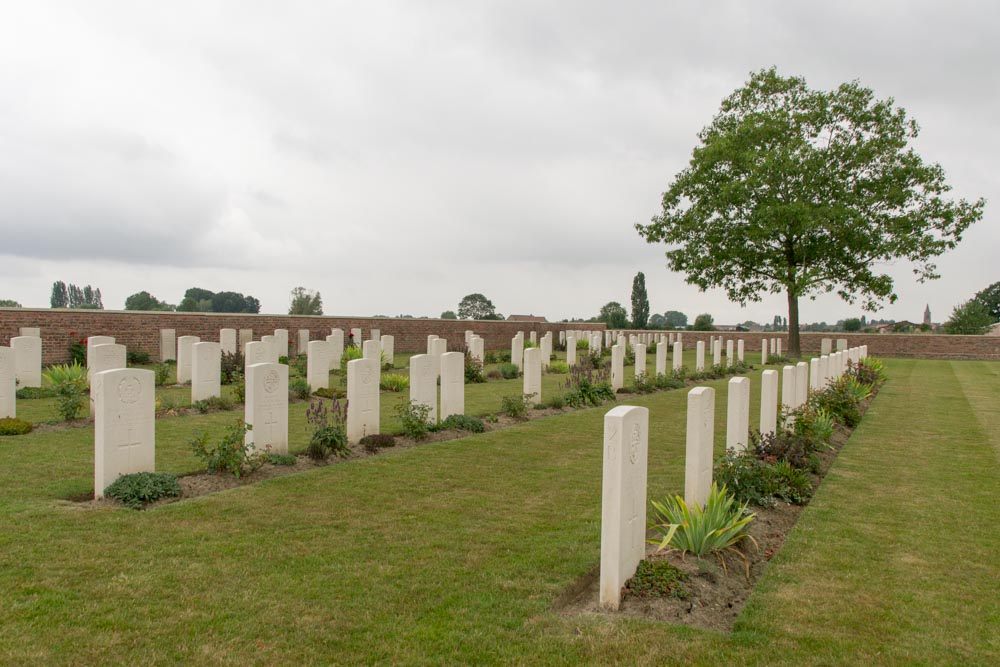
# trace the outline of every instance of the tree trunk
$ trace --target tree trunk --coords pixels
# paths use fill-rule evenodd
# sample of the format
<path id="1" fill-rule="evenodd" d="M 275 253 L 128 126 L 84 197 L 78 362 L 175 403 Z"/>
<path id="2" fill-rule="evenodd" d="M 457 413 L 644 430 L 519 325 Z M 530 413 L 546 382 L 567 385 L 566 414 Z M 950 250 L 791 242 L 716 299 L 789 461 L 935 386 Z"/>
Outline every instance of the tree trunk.
<path id="1" fill-rule="evenodd" d="M 787 289 L 788 311 L 788 351 L 787 356 L 793 359 L 801 358 L 799 327 L 799 312 L 797 295 L 796 297 L 791 290 Z"/>

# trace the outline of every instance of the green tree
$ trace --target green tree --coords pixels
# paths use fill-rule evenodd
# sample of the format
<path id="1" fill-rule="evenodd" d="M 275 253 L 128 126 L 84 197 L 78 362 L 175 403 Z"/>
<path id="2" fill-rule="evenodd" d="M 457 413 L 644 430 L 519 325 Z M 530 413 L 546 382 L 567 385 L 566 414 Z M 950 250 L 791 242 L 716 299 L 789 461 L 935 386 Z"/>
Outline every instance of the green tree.
<path id="1" fill-rule="evenodd" d="M 688 167 L 679 173 L 662 198 L 662 213 L 636 229 L 649 242 L 663 242 L 672 247 L 666 252 L 669 268 L 687 273 L 687 281 L 702 288 L 722 287 L 734 302 L 760 301 L 764 293 L 785 293 L 788 301 L 789 355 L 800 356 L 799 298 L 833 291 L 851 304 L 861 297 L 863 309 L 874 310 L 883 300 L 896 301 L 891 276 L 877 273 L 876 266 L 902 258 L 911 261 L 919 281 L 938 277 L 932 259 L 955 247 L 966 228 L 981 218 L 984 202 L 948 201 L 944 170 L 937 164 L 926 164 L 909 145 L 919 128 L 893 100 L 876 100 L 873 92 L 854 81 L 830 91 L 809 89 L 801 77 L 781 77 L 774 68 L 752 73 L 747 84 L 726 98 L 712 123 L 702 130 Z"/>
<path id="2" fill-rule="evenodd" d="M 953 334 L 980 335 L 986 333 L 987 329 L 993 322 L 992 318 L 986 306 L 976 299 L 971 299 L 955 307 L 950 318 L 943 326 L 945 333 Z"/>
<path id="3" fill-rule="evenodd" d="M 0 299 L 0 307 L 18 308 L 22 308 L 22 305 L 18 302 L 13 300 L 7 299 Z"/>
<path id="4" fill-rule="evenodd" d="M 598 316 L 597 321 L 605 323 L 609 328 L 618 329 L 625 329 L 628 325 L 627 314 L 623 306 L 617 302 L 609 302 L 601 308 Z"/>
<path id="5" fill-rule="evenodd" d="M 318 291 L 314 293 L 304 287 L 299 286 L 291 289 L 291 300 L 289 310 L 289 315 L 322 315 L 323 311 L 321 295 Z"/>
<path id="6" fill-rule="evenodd" d="M 448 319 L 453 320 L 458 318 L 457 314 L 453 311 L 447 310 L 442 312 L 439 319 Z"/>
<path id="7" fill-rule="evenodd" d="M 666 319 L 662 314 L 655 313 L 649 317 L 648 327 L 651 329 L 663 329 L 667 328 Z"/>
<path id="8" fill-rule="evenodd" d="M 697 331 L 714 331 L 715 329 L 713 317 L 708 313 L 697 315 L 691 328 L 691 329 Z"/>
<path id="9" fill-rule="evenodd" d="M 66 294 L 67 296 L 66 307 L 82 309 L 102 309 L 104 308 L 100 289 L 96 289 L 89 285 L 87 285 L 82 288 L 74 284 L 70 284 L 66 286 Z M 53 287 L 53 298 L 56 297 L 57 282 Z"/>
<path id="10" fill-rule="evenodd" d="M 51 308 L 67 308 L 69 303 L 67 285 L 62 281 L 55 281 L 52 287 L 52 291 L 50 299 L 50 304 Z"/>
<path id="11" fill-rule="evenodd" d="M 497 313 L 494 305 L 490 299 L 479 293 L 473 293 L 462 298 L 458 306 L 457 316 L 461 319 L 488 320 L 503 319 Z"/>
<path id="12" fill-rule="evenodd" d="M 975 295 L 974 299 L 985 306 L 993 322 L 1000 321 L 1000 282 L 996 282 L 982 290 Z"/>
<path id="13" fill-rule="evenodd" d="M 154 311 L 174 311 L 175 307 L 157 299 L 147 291 L 142 291 L 126 297 L 125 304 L 125 310 Z"/>
<path id="14" fill-rule="evenodd" d="M 633 328 L 640 329 L 645 329 L 649 318 L 649 302 L 645 282 L 644 273 L 638 272 L 633 281 L 631 297 L 632 315 L 632 322 Z"/>
<path id="15" fill-rule="evenodd" d="M 862 326 L 861 320 L 858 318 L 848 318 L 843 321 L 843 330 L 846 332 L 858 332 L 861 330 Z"/>
<path id="16" fill-rule="evenodd" d="M 217 293 L 201 288 L 194 287 L 186 290 L 184 297 L 177 306 L 176 310 L 182 312 L 214 312 L 237 313 L 260 313 L 260 302 L 254 297 L 240 293 L 224 291 Z"/>
<path id="17" fill-rule="evenodd" d="M 669 310 L 664 313 L 665 325 L 667 328 L 676 329 L 684 329 L 688 324 L 688 318 L 684 313 L 677 311 Z"/>

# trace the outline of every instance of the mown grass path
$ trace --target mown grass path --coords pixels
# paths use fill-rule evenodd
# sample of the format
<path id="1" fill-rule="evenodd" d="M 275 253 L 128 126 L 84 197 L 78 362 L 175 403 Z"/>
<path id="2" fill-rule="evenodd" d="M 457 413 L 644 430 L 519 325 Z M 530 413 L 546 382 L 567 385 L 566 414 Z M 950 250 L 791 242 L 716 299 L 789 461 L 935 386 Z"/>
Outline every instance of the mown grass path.
<path id="1" fill-rule="evenodd" d="M 485 664 L 994 664 L 1000 661 L 1000 519 L 996 405 L 1000 392 L 999 364 L 898 360 L 889 364 L 890 379 L 759 585 L 731 636 L 609 616 L 562 617 L 549 611 L 559 592 L 598 562 L 602 417 L 607 408 L 569 413 L 497 432 L 386 454 L 141 512 L 78 510 L 58 503 L 59 496 L 87 485 L 92 443 L 71 430 L 0 439 L 0 662 L 27 664 Z M 673 391 L 632 401 L 651 408 L 650 494 L 660 495 L 682 489 L 685 391 Z M 158 450 L 161 468 L 188 468 L 188 453 Z M 717 448 L 722 448 L 725 382 L 718 381 Z M 753 397 L 759 397 L 759 372 L 753 375 Z M 181 428 L 182 419 L 157 428 Z"/>

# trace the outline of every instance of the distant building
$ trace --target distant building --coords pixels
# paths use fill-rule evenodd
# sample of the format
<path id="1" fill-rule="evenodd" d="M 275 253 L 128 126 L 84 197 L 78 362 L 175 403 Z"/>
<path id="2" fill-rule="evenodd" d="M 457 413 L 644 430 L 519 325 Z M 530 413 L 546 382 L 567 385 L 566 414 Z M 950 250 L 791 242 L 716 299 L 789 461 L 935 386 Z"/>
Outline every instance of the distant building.
<path id="1" fill-rule="evenodd" d="M 880 334 L 885 333 L 903 333 L 913 331 L 919 329 L 920 325 L 904 320 L 888 324 L 890 323 L 876 325 L 875 328 Z"/>
<path id="2" fill-rule="evenodd" d="M 923 324 L 930 326 L 932 325 L 931 312 L 929 308 L 929 304 L 927 304 L 924 311 L 923 320 Z"/>
<path id="3" fill-rule="evenodd" d="M 547 319 L 545 317 L 532 315 L 510 315 L 507 317 L 507 321 L 518 321 L 540 323 L 546 323 Z"/>

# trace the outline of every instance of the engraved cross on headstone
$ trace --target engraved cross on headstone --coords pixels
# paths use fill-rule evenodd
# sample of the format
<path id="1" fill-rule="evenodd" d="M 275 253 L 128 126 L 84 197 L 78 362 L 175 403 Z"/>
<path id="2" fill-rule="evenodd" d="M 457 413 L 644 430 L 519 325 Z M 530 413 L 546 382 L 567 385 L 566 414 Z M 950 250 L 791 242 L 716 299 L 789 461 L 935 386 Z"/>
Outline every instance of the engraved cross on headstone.
<path id="1" fill-rule="evenodd" d="M 274 412 L 269 410 L 265 419 L 264 425 L 266 428 L 266 442 L 261 444 L 271 444 L 276 442 L 275 429 L 278 423 L 278 421 L 274 415 Z"/>

